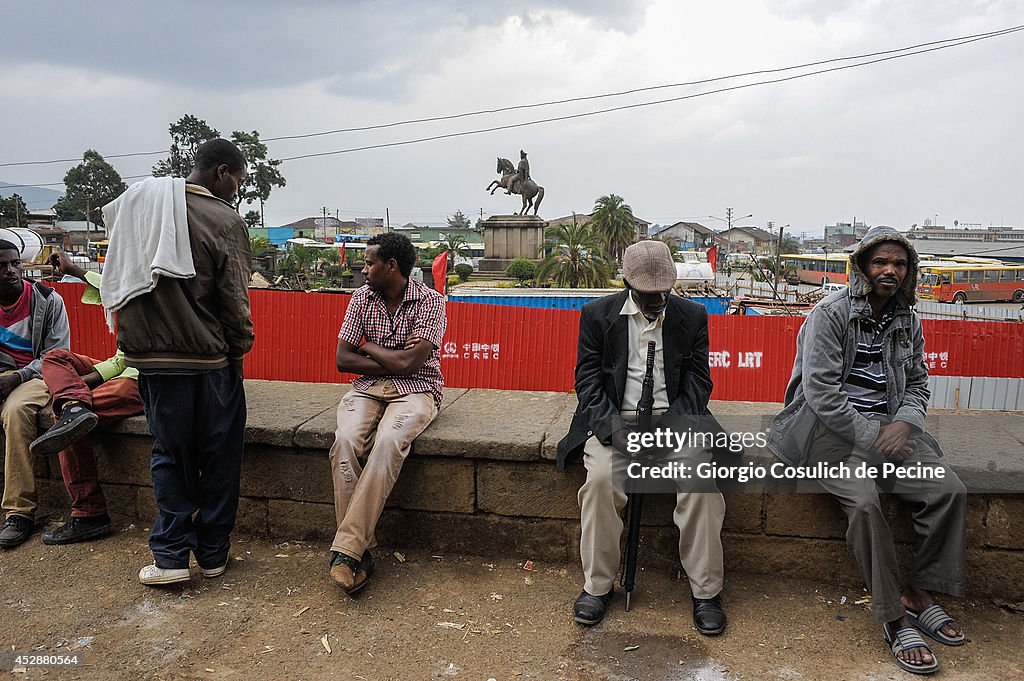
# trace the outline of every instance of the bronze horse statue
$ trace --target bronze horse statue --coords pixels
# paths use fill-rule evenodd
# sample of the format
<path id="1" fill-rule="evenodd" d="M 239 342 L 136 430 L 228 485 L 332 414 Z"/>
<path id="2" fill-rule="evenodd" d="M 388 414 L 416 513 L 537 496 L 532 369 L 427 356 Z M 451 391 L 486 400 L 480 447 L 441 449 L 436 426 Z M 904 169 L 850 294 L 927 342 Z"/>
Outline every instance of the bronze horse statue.
<path id="1" fill-rule="evenodd" d="M 517 178 L 510 189 L 507 184 L 511 177 L 516 174 L 516 170 L 510 160 L 498 156 L 496 172 L 501 175 L 501 179 L 492 181 L 486 189 L 492 196 L 498 188 L 509 189 L 514 194 L 522 195 L 522 207 L 520 212 L 514 215 L 526 215 L 531 206 L 536 216 L 544 194 L 544 188 L 536 184 L 532 179 L 523 181 Z"/>

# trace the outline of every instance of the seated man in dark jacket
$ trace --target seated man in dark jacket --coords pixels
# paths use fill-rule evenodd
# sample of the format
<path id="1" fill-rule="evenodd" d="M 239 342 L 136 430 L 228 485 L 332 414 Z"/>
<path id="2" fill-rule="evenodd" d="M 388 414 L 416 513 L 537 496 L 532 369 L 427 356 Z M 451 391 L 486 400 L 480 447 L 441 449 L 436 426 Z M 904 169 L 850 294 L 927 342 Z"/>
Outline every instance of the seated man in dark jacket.
<path id="1" fill-rule="evenodd" d="M 676 269 L 667 245 L 658 241 L 642 241 L 627 248 L 623 258 L 623 274 L 628 290 L 585 304 L 581 317 L 575 383 L 579 401 L 568 435 L 558 444 L 558 467 L 562 471 L 567 461 L 582 454 L 588 477 L 579 494 L 582 527 L 581 552 L 585 585 L 573 608 L 574 619 L 582 625 L 595 625 L 604 618 L 620 559 L 619 541 L 624 526 L 620 515 L 627 499 L 623 486 L 626 465 L 635 454 L 636 410 L 646 366 L 646 349 L 653 340 L 656 350 L 653 411 L 657 427 L 681 432 L 698 423 L 720 429 L 706 408 L 712 389 L 709 366 L 707 312 L 703 306 L 670 294 L 676 278 Z M 724 575 L 720 533 L 725 511 L 724 497 L 716 490 L 700 492 L 678 491 L 674 520 L 680 532 L 679 556 L 692 590 L 695 626 L 705 636 L 724 632 L 726 621 L 720 598 Z M 685 447 L 670 454 L 692 464 L 711 459 L 705 447 Z"/>

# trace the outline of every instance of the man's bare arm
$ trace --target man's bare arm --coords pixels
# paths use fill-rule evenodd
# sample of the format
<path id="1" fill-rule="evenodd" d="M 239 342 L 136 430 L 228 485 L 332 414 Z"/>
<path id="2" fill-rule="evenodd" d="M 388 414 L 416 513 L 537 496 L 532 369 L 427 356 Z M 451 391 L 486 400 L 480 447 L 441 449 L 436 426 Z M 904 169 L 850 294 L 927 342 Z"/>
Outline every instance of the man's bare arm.
<path id="1" fill-rule="evenodd" d="M 341 372 L 375 376 L 392 374 L 373 359 L 359 351 L 360 347 L 339 338 L 336 354 L 336 367 Z"/>
<path id="2" fill-rule="evenodd" d="M 374 343 L 367 342 L 360 346 L 359 351 L 375 361 L 392 375 L 407 376 L 416 373 L 425 363 L 433 349 L 433 345 L 428 341 L 421 339 L 411 339 L 402 350 L 387 349 Z"/>

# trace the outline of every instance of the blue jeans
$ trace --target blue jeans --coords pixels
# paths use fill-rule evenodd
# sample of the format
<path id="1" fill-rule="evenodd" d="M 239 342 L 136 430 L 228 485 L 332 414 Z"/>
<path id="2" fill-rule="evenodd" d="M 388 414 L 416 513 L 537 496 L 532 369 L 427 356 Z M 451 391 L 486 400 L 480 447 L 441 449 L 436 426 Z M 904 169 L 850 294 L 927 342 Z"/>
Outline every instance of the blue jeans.
<path id="1" fill-rule="evenodd" d="M 156 566 L 168 569 L 188 568 L 191 551 L 200 567 L 208 569 L 220 566 L 227 560 L 231 533 L 236 519 L 246 416 L 246 407 L 242 378 L 233 367 L 213 371 L 187 374 L 140 373 L 138 384 L 149 428 L 155 439 L 151 461 L 151 473 L 158 514 L 149 539 Z"/>

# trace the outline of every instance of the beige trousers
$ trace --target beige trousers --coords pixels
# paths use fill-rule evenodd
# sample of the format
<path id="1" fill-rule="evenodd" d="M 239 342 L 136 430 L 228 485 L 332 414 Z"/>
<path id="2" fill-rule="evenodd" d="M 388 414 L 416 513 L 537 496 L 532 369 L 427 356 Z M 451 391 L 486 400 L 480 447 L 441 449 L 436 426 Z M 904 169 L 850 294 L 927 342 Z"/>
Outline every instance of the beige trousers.
<path id="1" fill-rule="evenodd" d="M 28 447 L 37 435 L 37 414 L 50 403 L 50 397 L 43 379 L 30 379 L 14 389 L 0 407 L 0 414 L 6 445 L 4 468 L 4 487 L 2 505 L 6 517 L 16 514 L 33 520 L 38 502 L 33 466 L 33 458 Z"/>
<path id="2" fill-rule="evenodd" d="M 584 590 L 593 595 L 603 595 L 612 589 L 620 561 L 620 540 L 624 525 L 621 515 L 627 501 L 627 495 L 622 489 L 626 460 L 613 449 L 600 443 L 596 437 L 591 437 L 584 446 L 584 462 L 588 478 L 577 494 L 581 513 L 581 558 L 585 579 Z M 717 492 L 681 492 L 676 494 L 677 503 L 672 517 L 679 531 L 679 558 L 689 580 L 693 597 L 710 598 L 719 594 L 722 589 L 724 576 L 721 530 L 725 513 L 725 503 L 722 494 Z M 711 459 L 710 452 L 698 449 L 683 449 L 678 453 L 669 455 L 664 461 L 675 461 L 692 466 Z"/>
<path id="3" fill-rule="evenodd" d="M 359 560 L 365 550 L 376 545 L 374 531 L 386 501 L 391 492 L 414 440 L 436 416 L 438 411 L 433 396 L 425 393 L 399 394 L 390 380 L 381 380 L 366 390 L 351 390 L 338 406 L 336 440 L 330 451 L 337 527 L 331 549 Z"/>

